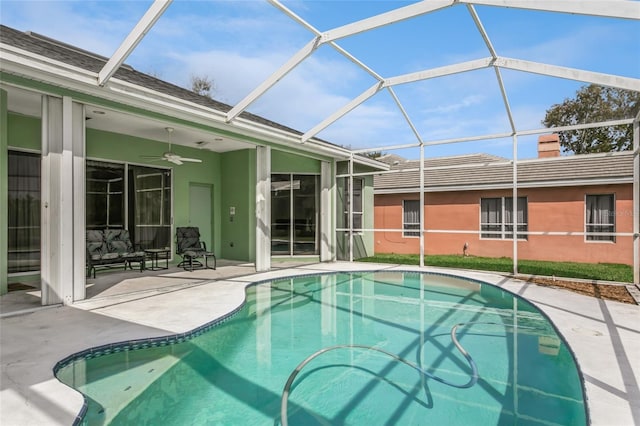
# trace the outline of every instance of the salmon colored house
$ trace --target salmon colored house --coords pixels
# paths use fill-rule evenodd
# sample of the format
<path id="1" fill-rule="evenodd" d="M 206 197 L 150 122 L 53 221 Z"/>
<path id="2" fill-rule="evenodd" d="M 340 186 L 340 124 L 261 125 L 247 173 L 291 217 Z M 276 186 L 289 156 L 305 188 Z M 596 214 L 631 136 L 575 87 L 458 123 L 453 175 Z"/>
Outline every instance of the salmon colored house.
<path id="1" fill-rule="evenodd" d="M 513 252 L 513 215 L 517 215 L 518 259 L 633 264 L 633 152 L 561 156 L 557 135 L 539 137 L 538 159 L 517 161 L 517 209 L 513 208 L 513 164 L 509 159 L 483 154 L 424 159 L 424 254 L 464 254 L 492 257 L 511 257 Z M 374 177 L 374 201 L 375 253 L 419 254 L 419 211 L 420 205 L 419 160 L 406 160 L 393 154 L 380 158 L 391 165 L 392 172 Z"/>

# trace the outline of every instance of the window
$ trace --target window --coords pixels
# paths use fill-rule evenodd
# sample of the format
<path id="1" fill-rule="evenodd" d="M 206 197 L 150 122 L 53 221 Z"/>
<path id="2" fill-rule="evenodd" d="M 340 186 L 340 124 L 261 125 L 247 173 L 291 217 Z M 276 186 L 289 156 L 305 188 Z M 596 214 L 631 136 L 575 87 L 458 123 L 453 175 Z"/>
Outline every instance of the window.
<path id="1" fill-rule="evenodd" d="M 7 208 L 8 220 L 8 233 L 7 237 L 8 255 L 8 273 L 12 273 L 36 271 L 40 270 L 40 245 L 41 173 L 41 158 L 39 154 L 35 154 L 15 151 L 8 151 L 8 204 Z"/>
<path id="2" fill-rule="evenodd" d="M 420 204 L 419 200 L 403 200 L 403 237 L 420 237 Z M 418 231 L 411 231 L 416 230 Z"/>
<path id="3" fill-rule="evenodd" d="M 481 198 L 481 238 L 494 239 L 513 239 L 513 197 L 501 197 L 499 198 Z M 517 232 L 527 232 L 528 228 L 527 197 L 518 197 L 517 214 Z M 527 234 L 517 234 L 518 239 L 527 239 Z"/>
<path id="4" fill-rule="evenodd" d="M 602 195 L 586 195 L 586 213 L 585 217 L 586 221 L 586 241 L 608 241 L 615 242 L 615 235 L 605 235 L 610 234 L 615 233 L 615 200 L 613 194 L 606 194 Z M 601 233 L 604 235 L 597 235 Z"/>
<path id="5" fill-rule="evenodd" d="M 128 229 L 135 245 L 144 248 L 162 248 L 171 247 L 171 169 L 165 169 L 130 165 L 100 161 L 86 160 L 86 229 Z"/>
<path id="6" fill-rule="evenodd" d="M 86 160 L 86 227 L 90 230 L 95 229 L 99 230 L 107 228 L 113 229 L 124 228 L 124 186 L 125 166 L 121 164 L 109 163 Z"/>
<path id="7" fill-rule="evenodd" d="M 271 255 L 319 255 L 319 235 L 318 231 L 319 203 L 319 176 L 315 175 L 283 174 L 271 174 Z"/>
<path id="8" fill-rule="evenodd" d="M 128 166 L 128 180 L 129 232 L 133 227 L 134 242 L 144 248 L 160 248 L 171 247 L 171 170 L 139 166 Z"/>
<path id="9" fill-rule="evenodd" d="M 362 209 L 363 203 L 363 179 L 353 177 L 353 184 L 354 189 L 353 194 L 353 229 L 357 231 L 363 229 L 363 213 Z M 349 227 L 349 204 L 350 200 L 349 185 L 349 180 L 347 177 L 344 181 L 345 207 L 344 218 L 345 229 Z"/>

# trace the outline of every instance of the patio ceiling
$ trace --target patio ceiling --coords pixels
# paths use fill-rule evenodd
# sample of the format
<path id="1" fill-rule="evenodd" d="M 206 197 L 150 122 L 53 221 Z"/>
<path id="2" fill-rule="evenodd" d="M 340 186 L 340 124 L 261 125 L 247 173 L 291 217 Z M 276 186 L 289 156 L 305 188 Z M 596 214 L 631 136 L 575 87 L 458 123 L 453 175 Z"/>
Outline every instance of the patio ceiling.
<path id="1" fill-rule="evenodd" d="M 87 105 L 86 112 L 86 128 L 121 133 L 141 138 L 163 142 L 167 142 L 167 134 L 165 130 L 167 123 L 94 105 Z M 172 136 L 172 144 L 185 146 L 217 152 L 224 152 L 238 150 L 253 147 L 251 144 L 223 135 L 203 131 L 193 128 L 171 124 L 174 129 Z M 41 117 L 41 94 L 22 89 L 14 86 L 6 85 L 5 89 L 8 93 L 8 107 L 12 112 L 34 117 Z"/>

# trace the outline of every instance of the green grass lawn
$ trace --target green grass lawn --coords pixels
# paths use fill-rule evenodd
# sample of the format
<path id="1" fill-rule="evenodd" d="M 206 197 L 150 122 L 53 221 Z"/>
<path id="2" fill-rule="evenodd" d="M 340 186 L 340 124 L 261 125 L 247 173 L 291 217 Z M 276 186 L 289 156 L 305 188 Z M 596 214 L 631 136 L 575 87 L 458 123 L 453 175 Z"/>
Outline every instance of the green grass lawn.
<path id="1" fill-rule="evenodd" d="M 518 261 L 518 271 L 522 274 L 588 279 L 622 282 L 633 282 L 633 267 L 621 264 L 557 262 L 530 260 L 523 260 Z M 512 273 L 513 269 L 513 261 L 509 258 L 494 258 L 454 255 L 430 255 L 425 257 L 425 265 L 443 267 Z M 419 265 L 419 255 L 381 254 L 357 260 L 363 262 Z"/>

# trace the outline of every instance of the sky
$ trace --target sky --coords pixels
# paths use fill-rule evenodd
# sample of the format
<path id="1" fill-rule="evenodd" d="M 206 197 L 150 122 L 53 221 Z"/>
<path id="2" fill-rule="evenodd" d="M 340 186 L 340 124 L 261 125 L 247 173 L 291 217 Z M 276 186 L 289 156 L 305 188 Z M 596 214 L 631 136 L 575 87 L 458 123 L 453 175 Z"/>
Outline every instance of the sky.
<path id="1" fill-rule="evenodd" d="M 192 1 L 174 1 L 126 61 L 131 67 L 187 88 L 192 76 L 206 77 L 214 81 L 213 98 L 234 106 L 313 38 L 313 34 L 265 0 Z M 640 78 L 640 21 L 636 21 L 481 6 L 474 7 L 499 56 L 508 57 L 636 78 Z M 342 39 L 335 43 L 384 78 L 491 56 L 465 5 L 459 5 Z M 510 132 L 510 126 L 494 69 L 485 69 L 398 86 L 392 89 L 424 142 Z M 305 133 L 377 82 L 371 75 L 329 46 L 324 44 L 250 106 L 247 110 Z M 0 1 L 0 23 L 24 31 L 31 31 L 110 57 L 153 2 L 149 1 Z M 354 149 L 417 143 L 417 138 L 390 93 L 384 89 L 321 132 L 319 138 Z M 507 70 L 500 71 L 517 130 L 540 129 L 547 109 L 574 96 L 584 83 Z M 413 3 L 401 1 L 368 1 L 292 0 L 281 3 L 321 32 Z M 480 152 L 512 158 L 512 138 L 431 146 L 425 148 L 425 157 L 468 154 Z M 518 137 L 518 159 L 535 158 L 537 136 Z M 418 149 L 383 151 L 417 159 Z"/>

